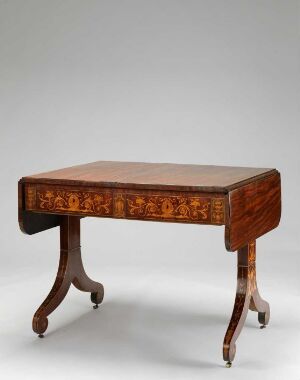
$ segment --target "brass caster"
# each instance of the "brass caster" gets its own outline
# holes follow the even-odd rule
[[[98,304],[97,304],[93,306],[93,309],[98,309]]]
[[[226,364],[226,368],[231,368],[232,364],[232,362],[228,361]]]
[[[44,338],[44,334],[39,334],[38,337],[40,338]]]
[[[262,325],[261,324],[260,329],[262,329],[266,328],[266,325]]]

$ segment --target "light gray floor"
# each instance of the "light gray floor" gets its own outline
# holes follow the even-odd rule
[[[235,257],[226,256],[227,267],[221,268],[214,263],[205,263],[204,267],[192,265],[137,265],[107,266],[88,271],[93,278],[104,282],[106,292],[105,301],[97,311],[93,310],[88,295],[72,289],[58,310],[51,315],[46,339],[39,339],[31,332],[31,320],[33,312],[49,289],[56,269],[54,268],[39,275],[39,263],[34,267],[24,269],[13,276],[1,276],[0,291],[1,306],[0,321],[0,363],[2,379],[70,379],[185,379],[281,379],[300,380],[300,363],[299,359],[300,345],[300,296],[296,268],[300,263],[295,251],[293,266],[276,265],[276,254],[266,252],[259,275],[262,295],[271,303],[271,320],[268,328],[260,331],[255,312],[250,311],[243,331],[238,340],[236,359],[231,369],[225,369],[221,354],[222,343],[233,305],[235,282]],[[272,258],[272,268],[266,263]]]

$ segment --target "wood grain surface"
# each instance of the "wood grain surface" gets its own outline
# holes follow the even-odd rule
[[[281,187],[280,174],[277,173],[267,178],[255,181],[232,191],[228,195],[228,207],[230,215],[225,230],[225,242],[227,250],[234,251],[244,246],[249,242],[256,239],[264,234],[277,227],[279,223],[281,214]]]
[[[223,357],[229,367],[234,358],[236,349],[236,341],[242,329],[249,308],[258,312],[258,320],[264,326],[269,322],[270,310],[268,303],[261,298],[257,288],[256,275],[256,239],[279,225],[281,210],[281,189],[280,174],[274,169],[249,168],[193,165],[134,163],[100,161],[94,163],[63,169],[22,178],[19,182],[18,202],[19,208],[19,223],[23,232],[32,234],[60,225],[61,237],[60,261],[57,276],[50,292],[35,314],[33,320],[33,330],[41,336],[46,331],[48,324],[48,316],[62,302],[72,282],[80,290],[91,292],[91,301],[97,305],[102,301],[104,292],[102,284],[92,281],[86,274],[82,264],[80,244],[80,218],[87,216],[202,224],[225,225],[225,244],[228,251],[238,251],[237,291],[232,316],[223,342]]]
[[[281,211],[281,199],[280,176],[276,169],[244,168],[236,167],[170,164],[157,164],[99,161],[94,163],[63,169],[22,178],[19,182],[19,224],[24,232],[32,234],[57,226],[59,222],[58,215],[93,216],[171,222],[225,225],[225,244],[228,251],[235,251],[276,227],[279,223]]]
[[[19,180],[18,187],[18,218],[19,226],[22,232],[29,235],[35,234],[55,227],[59,226],[61,222],[61,215],[55,214],[51,214],[51,215],[43,213],[33,212],[26,209],[25,203],[26,193],[24,188],[24,184]]]
[[[65,297],[72,283],[78,290],[91,293],[91,301],[97,305],[102,302],[104,295],[104,290],[103,285],[90,279],[85,272],[81,256],[80,237],[80,217],[75,217],[63,216],[61,220],[60,233],[60,260],[57,275],[51,290],[48,295],[34,315],[32,323],[33,331],[40,335],[44,333],[48,326],[48,316],[58,307]]]
[[[106,188],[101,188],[82,186],[60,186],[47,184],[25,183],[25,207],[28,212],[35,212],[47,214],[64,214],[82,216],[89,216],[147,220],[172,222],[214,224],[219,225],[225,224],[225,194],[188,192],[178,192],[151,190],[138,190]]]
[[[73,185],[84,185],[114,188],[141,189],[149,189],[183,191],[188,191],[221,192],[226,193],[230,190],[259,178],[265,177],[273,173],[275,169],[220,166],[194,165],[180,164],[158,163],[122,162],[106,161],[99,161],[93,163],[75,166],[71,167],[25,177],[21,180],[25,182],[30,182]]]
[[[258,312],[258,319],[259,323],[265,326],[269,323],[270,315],[270,308],[268,302],[262,299],[259,293],[256,278],[256,242],[253,241],[238,250],[237,259],[237,284],[235,302],[231,318],[224,338],[223,347],[223,359],[226,361],[232,362],[235,356],[236,350],[236,341],[242,330],[249,309]]]

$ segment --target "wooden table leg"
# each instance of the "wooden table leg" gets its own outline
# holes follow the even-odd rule
[[[258,311],[258,321],[262,324],[261,328],[265,327],[268,324],[270,316],[270,311],[269,304],[260,297],[257,287],[256,278],[256,244],[254,240],[246,246],[238,250],[238,263],[237,286],[235,302],[233,311],[229,325],[225,335],[223,346],[223,358],[227,362],[226,366],[230,367],[235,355],[236,349],[236,345],[235,343],[243,327],[249,308],[254,311]]]
[[[42,337],[48,326],[48,321],[47,316],[55,310],[65,297],[72,282],[79,290],[91,293],[91,301],[95,304],[94,309],[103,301],[104,291],[102,284],[92,281],[85,272],[81,258],[80,239],[80,218],[75,216],[63,216],[61,225],[60,226],[60,258],[58,272],[53,286],[47,297],[38,309],[34,315],[32,325],[34,331]]]

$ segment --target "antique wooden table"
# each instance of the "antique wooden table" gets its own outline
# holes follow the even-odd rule
[[[279,225],[281,211],[281,188],[279,171],[272,169],[192,165],[117,162],[101,161],[24,177],[19,182],[19,222],[21,230],[31,235],[60,225],[60,259],[57,277],[49,294],[33,316],[33,330],[42,337],[48,326],[48,316],[62,302],[72,282],[80,290],[91,293],[91,299],[96,309],[103,299],[104,293],[102,284],[92,281],[86,274],[82,263],[80,247],[80,218],[88,216],[170,222],[206,224],[218,226],[225,225],[225,246],[228,251],[237,251],[237,287],[234,308],[223,343],[223,357],[229,368],[235,355],[237,338],[240,333],[249,309],[258,312],[258,322],[264,327],[268,324],[270,315],[269,304],[260,297],[256,281],[256,239]]]

